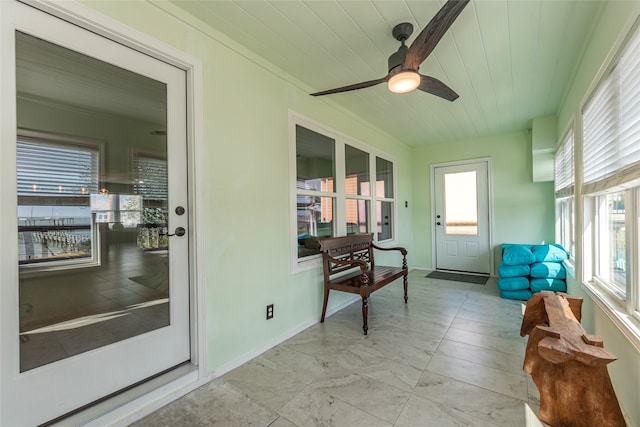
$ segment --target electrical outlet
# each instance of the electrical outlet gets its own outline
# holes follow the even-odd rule
[[[266,306],[266,319],[268,320],[273,318],[274,314],[274,305],[272,304],[270,304]]]

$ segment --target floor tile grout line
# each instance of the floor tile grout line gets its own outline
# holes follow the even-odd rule
[[[524,356],[524,348],[522,354],[518,354],[510,353],[496,349],[492,347],[483,347],[479,345],[457,339],[454,339],[454,337],[449,337],[448,339],[446,335],[444,338],[442,339],[458,343],[469,345],[491,351],[504,354],[506,355],[522,357]]]
[[[455,381],[458,381],[476,387],[509,397],[517,399],[527,403],[529,399],[525,400],[493,390],[465,381],[461,380],[457,378],[451,377],[442,373],[437,373],[437,374]],[[452,327],[453,321],[447,329],[445,335],[441,338],[439,343],[434,352],[438,352],[438,350],[446,337],[448,332]],[[465,302],[470,298],[468,292],[465,296],[465,301],[460,305],[460,309],[458,310],[454,319],[458,318],[458,315],[461,311],[463,307]],[[429,362],[422,373],[427,372],[430,364],[431,364],[432,358],[430,358]],[[529,396],[529,385],[527,381],[526,386],[527,392],[527,396]],[[449,355],[445,357],[450,357]],[[412,394],[414,394],[413,392],[412,390]],[[414,389],[415,391],[415,386]]]
[[[434,350],[434,352],[437,352],[444,339],[447,335],[453,324],[458,316],[458,315],[462,309],[463,304],[464,306],[464,300],[460,305],[453,318],[452,322],[450,322],[443,336],[441,337],[437,347]],[[431,358],[430,360],[426,367],[425,366],[425,371],[428,367],[428,366],[431,361]],[[467,298],[468,300],[468,294],[465,294],[465,302]]]
[[[497,394],[511,398],[519,400],[525,403],[528,403],[528,396],[527,400],[523,400],[523,399],[494,390],[463,380],[445,374],[441,372],[435,372],[429,371],[429,372],[449,379],[458,382],[465,384],[491,392]],[[427,368],[425,372],[429,369]],[[416,396],[423,397],[418,395]],[[528,392],[528,385],[527,390]]]
[[[439,354],[446,357],[455,359],[475,364],[483,366],[487,368],[494,369],[510,374],[517,374],[514,372],[505,370],[497,367],[484,364],[477,361],[470,360],[459,357],[453,356],[443,353],[437,352]],[[475,347],[479,349],[489,350],[485,348],[472,345],[473,344],[463,343]],[[501,353],[510,356],[518,357],[517,355],[513,355],[508,353]],[[522,376],[526,376],[526,372],[523,370],[521,370]]]
[[[308,387],[311,388],[315,391],[323,394],[341,402],[342,403],[351,407],[359,411],[364,412],[369,415],[373,417],[386,423],[390,422],[366,410],[348,402],[332,394],[316,389],[311,386]],[[391,425],[395,425],[395,421],[391,423]],[[401,412],[397,415],[400,416]],[[410,398],[407,398],[407,402],[408,400]],[[397,422],[397,416],[396,419]],[[405,404],[406,406],[406,401]]]
[[[476,419],[483,422],[483,423],[493,425],[497,427],[503,427],[493,423],[464,411],[461,409],[450,405],[444,404],[429,398],[415,394],[412,394],[412,396],[432,402],[436,406],[440,407],[444,406],[457,411],[466,413],[467,415]],[[459,382],[469,384],[462,381]],[[511,395],[506,397],[512,397]],[[487,389],[482,388],[486,391]],[[523,404],[527,402],[523,402]],[[495,393],[497,392],[492,391]],[[456,380],[454,381],[460,381]],[[474,386],[477,387],[479,386]],[[478,387],[481,388],[483,387]],[[487,390],[490,391],[492,390]],[[518,398],[513,398],[516,399]],[[520,400],[522,399],[517,399]]]

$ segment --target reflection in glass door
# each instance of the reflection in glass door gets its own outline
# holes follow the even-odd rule
[[[114,84],[130,85],[134,82],[147,98],[160,101],[153,110],[154,131],[166,129],[166,85],[25,34],[17,33],[17,85],[19,104],[18,123],[39,131],[19,130],[17,145],[18,242],[20,283],[20,371],[25,371],[169,325],[169,292],[167,218],[167,144],[165,132],[127,135],[127,130],[136,131],[137,124],[127,117],[119,117],[111,111],[91,111],[94,129],[87,137],[65,136],[84,134],[73,118],[55,127],[45,119],[52,113],[65,119],[60,105],[64,100],[56,99],[45,105],[34,98],[42,94],[39,83],[33,78],[44,76],[58,84],[81,82],[87,87],[97,87],[108,75]],[[123,134],[117,139],[104,140],[104,129],[116,125]],[[71,102],[84,102],[76,97]]]

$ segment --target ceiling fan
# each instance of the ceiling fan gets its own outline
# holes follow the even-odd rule
[[[409,23],[402,23],[395,26],[392,31],[393,37],[400,41],[401,45],[397,52],[391,55],[388,60],[388,74],[384,77],[377,79],[310,94],[314,96],[318,96],[350,91],[370,87],[384,82],[388,83],[389,90],[396,93],[405,93],[417,89],[427,92],[450,101],[453,101],[458,98],[458,94],[441,81],[435,78],[419,74],[418,69],[421,64],[429,55],[455,20],[466,6],[470,0],[448,0],[445,4],[421,32],[409,47],[404,44],[413,31],[413,25]]]

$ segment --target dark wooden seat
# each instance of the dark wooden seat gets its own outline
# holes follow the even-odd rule
[[[363,332],[367,336],[368,328],[368,300],[371,293],[402,277],[404,289],[404,300],[406,305],[408,298],[408,270],[406,257],[407,253],[406,249],[400,247],[390,248],[379,247],[373,243],[373,234],[360,234],[331,238],[327,238],[320,241],[323,260],[324,286],[324,298],[321,321],[324,322],[330,289],[361,295],[362,301]],[[403,255],[402,267],[380,266],[376,265],[374,259],[374,249],[384,251],[398,251]]]

